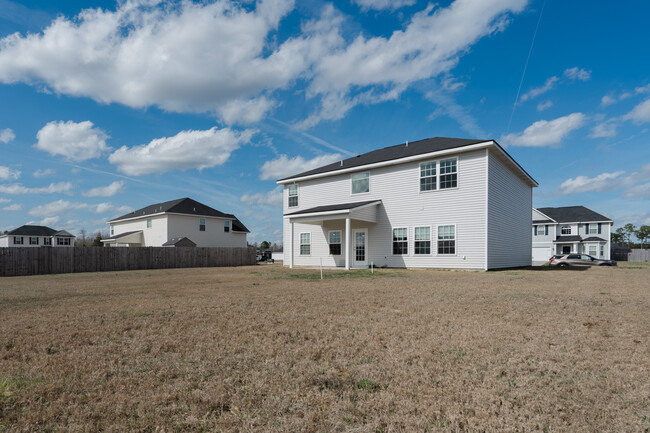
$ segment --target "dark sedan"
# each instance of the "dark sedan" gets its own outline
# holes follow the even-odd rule
[[[552,257],[549,261],[550,266],[568,267],[569,266],[617,266],[617,262],[613,260],[599,259],[589,255],[583,254],[565,254],[563,255],[557,255]]]

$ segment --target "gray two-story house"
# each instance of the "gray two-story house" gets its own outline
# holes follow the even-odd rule
[[[532,188],[538,184],[496,141],[437,137],[380,149],[278,180],[284,187],[284,263],[288,266],[330,266],[350,268],[369,266],[491,269],[531,265],[531,241],[530,234],[532,199]]]

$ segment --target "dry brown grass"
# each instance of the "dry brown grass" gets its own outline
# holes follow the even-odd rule
[[[322,281],[309,279],[317,271],[284,269],[276,265],[239,268],[214,268],[0,278],[0,431],[353,431],[362,432],[417,431],[580,431],[637,432],[650,430],[650,267],[640,264],[583,271],[521,270],[485,273],[479,272],[380,270],[372,277],[362,270],[342,279],[342,272],[326,271],[331,278]]]

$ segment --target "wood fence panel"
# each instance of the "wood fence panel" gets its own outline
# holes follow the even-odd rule
[[[254,265],[256,261],[254,248],[230,248],[226,247],[210,248],[137,247],[76,247],[68,248],[44,246],[42,247],[22,247],[0,248],[0,276],[22,276],[27,275],[114,271],[148,269],[203,267],[234,266]]]

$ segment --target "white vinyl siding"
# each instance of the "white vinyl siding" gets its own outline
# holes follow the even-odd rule
[[[369,225],[363,221],[351,220],[351,229],[368,228],[368,263],[373,262],[375,266],[484,269],[485,265],[486,238],[486,193],[485,150],[460,153],[456,158],[458,173],[463,175],[457,181],[457,187],[428,193],[420,193],[420,160],[402,164],[372,169],[370,192],[357,199],[350,200],[350,173],[337,174],[324,178],[301,181],[299,211],[319,206],[356,201],[382,200],[378,207],[369,207],[362,212],[374,215],[376,222]],[[295,218],[293,229],[294,266],[318,266],[322,259],[323,266],[344,266],[345,216],[340,216],[336,219],[324,221],[322,226],[301,223]],[[413,247],[409,245],[410,255],[392,255],[392,228],[408,227],[412,245],[414,228],[431,224],[431,256],[413,254]],[[456,256],[436,256],[437,241],[435,226],[456,224]],[[328,232],[332,230],[342,230],[342,256],[329,256]],[[312,231],[311,257],[300,257],[298,233]],[[290,245],[290,216],[284,217],[284,244]],[[285,197],[283,214],[294,212],[299,209],[289,208]],[[529,215],[526,232],[529,237],[531,222]],[[290,264],[287,257],[285,265]]]
[[[490,149],[488,153],[488,219],[487,224],[488,230],[487,269],[523,266],[530,266],[532,257],[532,238],[531,234],[532,220],[532,189],[530,185],[508,167],[502,158],[496,156],[497,152]],[[463,182],[465,182],[465,174],[463,170]],[[549,236],[551,231],[549,227]]]

